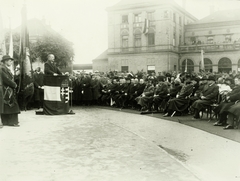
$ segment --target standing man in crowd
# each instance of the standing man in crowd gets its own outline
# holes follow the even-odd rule
[[[0,64],[0,71],[1,69],[0,74],[0,101],[1,99],[0,104],[0,128],[2,128],[3,127],[1,117],[2,112],[3,114],[3,100],[2,102],[3,98],[3,93],[2,78],[2,72],[1,67],[2,69],[1,65],[1,61]]]
[[[45,75],[54,75],[52,76],[62,75],[62,73],[59,69],[55,64],[54,59],[55,61],[55,56],[53,54],[49,54],[47,58],[49,59],[47,61],[44,65],[44,71]]]
[[[11,71],[10,68],[13,62],[13,58],[12,58],[8,55],[4,55],[2,58],[1,63],[2,61],[1,72],[2,84],[3,96],[1,100],[0,101],[2,105],[3,103],[3,110],[1,113],[2,124],[7,126],[11,126],[18,127],[18,115],[20,112],[19,106],[17,102],[16,95],[16,91],[17,85],[14,81],[14,76]]]
[[[43,107],[44,91],[44,84],[43,82],[44,76],[43,72],[42,72],[40,67],[37,67],[37,68],[33,75],[34,81],[34,99],[37,105],[36,105],[38,109],[42,108]]]

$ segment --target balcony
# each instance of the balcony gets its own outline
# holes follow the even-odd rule
[[[200,50],[204,50],[208,52],[221,51],[236,51],[240,50],[240,44],[239,42],[237,43],[228,43],[212,44],[205,44],[191,45],[179,46],[179,51],[182,53],[195,52],[199,52]]]
[[[109,48],[108,51],[109,54],[124,54],[145,53],[149,53],[164,52],[169,51],[173,52],[178,53],[178,47],[176,46],[165,44],[167,45],[163,45],[147,46],[135,47],[113,48]]]

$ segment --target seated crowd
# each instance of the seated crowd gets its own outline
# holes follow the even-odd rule
[[[129,73],[119,73],[114,71],[107,73],[102,73],[98,72],[92,73],[79,73],[71,77],[71,85],[73,92],[70,97],[72,101],[73,105],[99,105],[110,106],[120,108],[129,108],[141,111],[141,113],[153,113],[151,112],[163,113],[163,117],[178,115],[193,115],[193,119],[201,119],[202,112],[206,112],[211,115],[213,114],[217,120],[214,126],[224,126],[224,129],[233,129],[240,121],[240,74],[228,74],[224,73],[220,74],[203,72],[199,73],[184,73],[178,74],[174,72],[172,73],[159,73],[159,76],[154,73],[150,75],[142,71],[135,74]]]

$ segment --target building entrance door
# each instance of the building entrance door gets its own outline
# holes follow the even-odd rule
[[[232,63],[230,59],[225,57],[225,58],[220,59],[218,63],[218,72],[230,73],[228,72],[232,71]]]

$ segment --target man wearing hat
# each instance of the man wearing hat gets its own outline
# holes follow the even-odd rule
[[[10,70],[13,60],[9,55],[4,55],[2,58],[1,63],[2,61],[1,72],[2,81],[3,93],[3,97],[1,100],[1,104],[3,101],[3,110],[1,114],[2,124],[8,126],[13,126],[18,127],[18,115],[20,112],[20,111],[16,98],[15,89],[17,88],[17,84],[14,81],[14,77]]]
[[[195,113],[193,119],[200,119],[199,112],[216,101],[217,97],[219,93],[219,88],[215,82],[215,77],[212,75],[210,75],[207,80],[208,80],[208,82],[206,86],[203,89],[200,96],[200,99],[195,101],[192,105],[191,108],[193,108]]]

